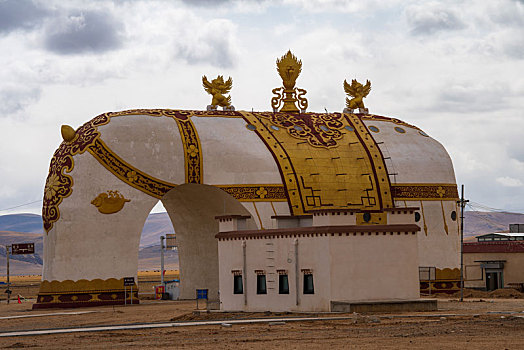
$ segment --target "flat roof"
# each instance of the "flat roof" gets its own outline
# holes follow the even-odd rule
[[[520,232],[516,233],[506,232],[492,232],[494,233],[490,233],[476,236],[477,238],[482,237],[490,236],[491,235],[495,235],[507,237],[523,237],[524,235],[524,233]]]
[[[463,243],[463,252],[466,253],[524,253],[524,241],[482,241],[484,242]]]
[[[390,225],[348,225],[326,226],[311,226],[305,227],[283,228],[260,230],[245,230],[222,232],[215,235],[215,238],[221,239],[224,238],[258,238],[272,236],[296,236],[326,234],[364,233],[381,232],[379,233],[410,232],[414,233],[421,230],[419,226],[415,224],[392,224]]]
[[[227,215],[215,216],[215,219],[218,220],[239,219],[248,219],[252,217],[249,215],[238,215],[232,214],[234,215]]]

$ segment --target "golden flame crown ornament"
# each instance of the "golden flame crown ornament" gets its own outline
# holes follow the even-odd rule
[[[231,96],[223,96],[228,93],[229,93],[232,87],[233,82],[231,77],[226,81],[224,83],[224,78],[220,75],[218,76],[210,82],[208,81],[206,76],[204,75],[202,79],[203,86],[206,92],[212,95],[212,100],[211,105],[207,105],[207,110],[217,110],[219,106],[224,108],[223,110],[233,111],[236,109],[231,104]]]
[[[371,89],[371,83],[368,79],[366,82],[366,85],[363,85],[356,80],[354,78],[349,85],[345,79],[344,82],[344,89],[347,95],[354,98],[350,99],[346,97],[346,107],[343,112],[346,113],[352,113],[357,107],[360,113],[364,113],[368,114],[369,112],[367,108],[365,108],[363,100],[369,93]]]
[[[301,60],[298,60],[289,50],[286,54],[276,61],[277,66],[277,70],[283,82],[283,87],[276,88],[271,91],[276,95],[271,100],[271,104],[274,112],[277,112],[281,106],[280,112],[291,112],[296,113],[300,112],[305,113],[308,106],[308,101],[304,96],[307,92],[306,90],[294,87],[296,80],[301,72],[302,64]],[[295,103],[298,102],[299,109]]]

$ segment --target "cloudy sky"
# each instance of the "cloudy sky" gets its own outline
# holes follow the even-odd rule
[[[210,97],[201,88],[201,76],[233,76],[232,98],[237,109],[270,110],[271,89],[282,84],[275,70],[275,59],[290,49],[303,61],[303,69],[296,85],[308,90],[309,111],[341,111],[344,106],[343,79],[372,80],[373,90],[365,102],[372,113],[400,118],[421,128],[444,145],[453,159],[458,184],[465,184],[468,199],[491,207],[524,212],[524,1],[510,0],[434,1],[354,0],[215,1],[211,0],[155,1],[60,1],[0,0],[0,215],[22,212],[39,213],[44,184],[51,156],[61,141],[60,125],[68,124],[76,128],[99,113],[135,108],[205,109]],[[31,202],[35,203],[12,209],[6,209]]]

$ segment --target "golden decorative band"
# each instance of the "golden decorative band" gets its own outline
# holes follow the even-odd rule
[[[391,191],[395,200],[454,200],[458,199],[458,192],[456,184],[396,184],[391,186]]]
[[[239,201],[246,201],[250,202],[255,201],[264,201],[268,202],[279,201],[287,201],[287,198],[284,186],[279,184],[258,184],[254,185],[214,185],[223,190]]]
[[[455,184],[437,184],[433,185],[421,184],[399,184],[391,186],[391,191],[395,200],[454,200],[458,198],[457,188]],[[235,198],[240,201],[287,201],[285,189],[283,185],[275,184],[247,184],[245,185],[213,185],[222,189]]]
[[[354,129],[356,135],[361,143],[364,150],[368,157],[370,165],[369,170],[373,173],[376,189],[376,194],[379,201],[379,208],[391,208],[394,206],[390,189],[390,182],[385,163],[382,153],[376,142],[365,125],[357,115],[351,113],[349,114],[344,114],[350,124]]]
[[[164,194],[176,186],[176,185],[153,177],[143,172],[129,164],[122,159],[113,152],[110,149],[101,139],[97,139],[94,144],[88,148],[89,153],[93,155],[102,165],[121,180],[131,186],[139,190],[156,198],[162,198]]]
[[[119,279],[112,278],[105,280],[100,279],[90,280],[83,279],[76,281],[69,280],[61,281],[43,281],[40,286],[40,290],[38,294],[37,300],[32,309],[57,308],[65,308],[124,304],[133,301],[133,304],[138,304],[138,287],[136,283],[132,286],[133,292],[131,296],[131,286],[124,288],[124,279]]]
[[[76,293],[80,292],[85,293],[89,293],[113,291],[124,291],[124,279],[119,279],[111,278],[106,280],[99,279],[89,280],[83,279],[76,281],[71,280],[57,281],[56,280],[50,281],[43,280],[40,285],[39,295],[52,294],[62,293],[60,294]],[[136,283],[134,287],[136,289]]]
[[[182,141],[184,150],[185,166],[185,183],[196,183],[200,184],[203,182],[202,149],[196,128],[190,119],[184,120],[175,119],[177,123]]]
[[[89,153],[95,157],[104,167],[121,180],[131,186],[143,192],[156,198],[160,199],[170,190],[178,185],[170,183],[151,176],[126,162],[114,153],[101,139],[97,139],[95,143],[88,148]],[[287,201],[284,185],[278,184],[247,184],[245,185],[213,185],[220,188],[239,201]]]
[[[328,114],[253,113],[243,112],[244,118],[273,155],[279,169],[292,215],[302,215],[312,210],[348,208],[364,209],[376,211],[393,206],[386,168],[379,148],[362,121],[354,114],[347,115],[338,113]]]

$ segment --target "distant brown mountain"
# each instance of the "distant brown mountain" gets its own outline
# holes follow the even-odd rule
[[[0,216],[0,231],[6,231],[26,233],[43,233],[43,225],[41,216],[34,214],[10,214]],[[167,234],[174,233],[173,227],[167,213],[157,213],[149,215],[145,223],[142,233],[140,247],[144,247],[150,245],[159,244],[159,236]],[[2,244],[1,237],[0,239],[0,244]]]
[[[524,223],[524,214],[520,214],[499,212],[482,212],[466,211],[464,217],[464,236],[475,236],[488,233],[504,231],[509,230],[509,224],[516,223]]]
[[[161,263],[160,262],[160,244],[141,248],[139,251],[139,270],[160,270]],[[178,269],[179,264],[178,253],[177,251],[169,250],[164,251],[164,269],[169,270]]]
[[[43,256],[42,221],[40,215],[30,214],[13,214],[0,216],[0,274],[5,274],[5,245],[14,243],[35,242],[36,255],[17,255],[11,257],[11,274],[41,274]],[[159,236],[174,232],[168,213],[160,213],[150,214],[144,226],[141,238],[139,254],[139,270],[153,270],[160,269],[160,257]],[[524,214],[481,212],[466,211],[465,216],[465,238],[492,232],[508,230],[510,223],[524,223]],[[168,251],[165,255],[165,269],[178,269],[178,253],[174,251]]]
[[[33,214],[12,214],[0,216],[0,274],[6,275],[6,256],[5,245],[9,245],[15,243],[20,243],[35,242],[35,255],[16,255],[10,257],[10,272],[12,275],[33,274],[41,274],[42,270],[43,250],[43,236],[42,221],[41,216]],[[144,226],[141,238],[139,254],[139,270],[160,270],[160,236],[170,233],[174,233],[172,225],[167,213],[159,213],[157,214],[150,214]],[[165,269],[178,269],[178,253],[170,250],[165,252]]]
[[[0,216],[0,231],[12,231],[16,232],[39,233],[43,233],[43,225],[42,218],[40,215],[25,213],[21,214],[12,214],[4,215]]]
[[[165,213],[158,213],[150,214],[147,219],[142,232],[140,244],[140,247],[144,247],[152,245],[160,245],[160,236],[168,234],[174,234],[175,232],[172,225],[170,220],[168,214],[164,212]]]

